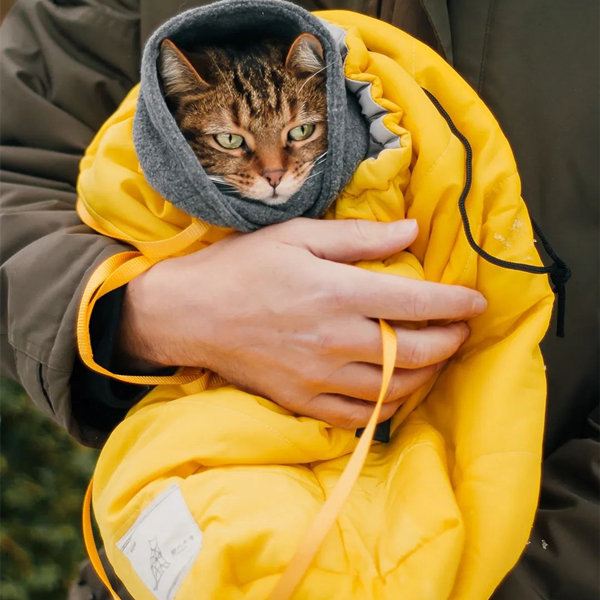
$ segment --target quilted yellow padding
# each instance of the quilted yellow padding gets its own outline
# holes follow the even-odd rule
[[[418,219],[420,234],[409,250],[384,261],[360,263],[364,267],[404,276],[478,288],[488,300],[487,312],[469,323],[472,335],[435,381],[412,396],[394,418],[390,444],[374,444],[354,490],[294,597],[313,600],[397,600],[486,599],[517,560],[527,540],[538,496],[545,395],[544,369],[538,345],[547,328],[553,299],[546,277],[501,268],[485,262],[467,245],[457,203],[465,182],[465,150],[422,89],[434,94],[473,147],[473,184],[466,203],[474,237],[487,252],[502,259],[540,265],[512,153],[493,116],[466,83],[433,51],[394,27],[352,12],[332,11],[317,15],[346,29],[349,52],[344,71],[351,80],[372,82],[372,97],[389,111],[385,125],[400,136],[402,145],[363,162],[326,217],[392,220],[408,217]],[[309,418],[295,416],[271,402],[223,384],[207,375],[193,383],[159,385],[135,407],[112,434],[100,456],[95,474],[94,509],[110,561],[137,600],[156,599],[115,544],[156,496],[176,482],[202,535],[202,548],[176,595],[177,600],[266,599],[324,500],[336,482],[357,442],[355,435]],[[137,92],[135,88],[95,138],[82,162],[79,184],[79,211],[84,221],[101,232],[130,242],[151,262],[198,249],[227,235],[228,231],[197,222],[157,195],[143,179],[133,148],[131,130]],[[97,284],[88,294],[86,303],[98,293]],[[106,291],[114,274],[108,269]]]

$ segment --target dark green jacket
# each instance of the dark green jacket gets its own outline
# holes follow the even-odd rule
[[[558,340],[551,332],[544,345],[549,383],[545,473],[540,509],[529,547],[521,562],[495,597],[501,599],[588,599],[598,592],[598,421],[589,415],[598,400],[599,331],[598,326],[598,191],[598,3],[590,0],[477,0],[313,0],[299,3],[309,9],[346,8],[384,19],[423,39],[451,61],[490,106],[511,142],[522,174],[524,197],[535,219],[574,272],[568,287],[567,338]],[[20,381],[36,404],[82,441],[99,446],[124,410],[101,406],[84,392],[72,394],[72,373],[80,368],[75,355],[75,313],[84,281],[101,261],[124,248],[118,243],[95,234],[81,224],[74,210],[78,161],[95,132],[137,80],[141,47],[152,29],[174,13],[204,2],[172,0],[20,0],[2,25],[1,135],[2,139],[1,255],[1,372]]]

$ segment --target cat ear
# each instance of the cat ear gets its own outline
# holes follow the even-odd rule
[[[198,73],[187,58],[171,40],[165,39],[161,44],[159,59],[159,72],[161,76],[164,89],[166,96],[173,96],[200,90],[206,89],[210,86]]]
[[[285,64],[286,69],[300,76],[312,75],[323,69],[325,65],[323,49],[319,40],[313,34],[303,33],[295,39],[291,46],[286,59]]]

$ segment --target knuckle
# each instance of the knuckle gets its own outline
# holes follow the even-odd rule
[[[335,412],[330,414],[326,419],[330,424],[343,429],[350,430],[365,426],[371,414],[371,409],[362,403],[362,401],[340,396],[339,398],[343,398],[345,406],[342,408],[338,407]]]
[[[388,392],[385,400],[386,404],[396,403],[400,403],[423,384],[427,380],[430,367],[423,367],[419,368],[406,370],[399,368],[392,378]]]
[[[400,402],[427,382],[431,376],[435,371],[435,366],[428,366],[408,371],[401,371],[393,376],[386,396],[386,403]]]
[[[429,299],[429,295],[427,291],[421,287],[417,289],[411,289],[407,294],[407,296],[404,301],[405,303],[405,309],[409,318],[409,319],[418,320],[423,319],[428,312],[430,303]]]
[[[458,349],[462,343],[463,339],[460,329],[454,328],[454,327],[447,332],[446,341],[445,345],[440,344],[440,350],[437,357],[439,361],[448,358],[454,354]]]
[[[455,344],[457,348],[468,338],[470,334],[470,330],[468,326],[465,322],[458,322],[451,325],[452,328],[455,335]]]
[[[347,418],[344,423],[339,426],[343,429],[351,430],[364,427],[368,423],[368,418],[364,417],[360,415],[354,415]]]
[[[453,324],[440,328],[436,337],[436,344],[430,348],[428,360],[423,365],[431,365],[439,361],[444,360],[452,356],[459,348],[465,338],[462,327],[458,326],[460,324]]]
[[[437,370],[436,364],[432,365],[426,366],[414,371],[414,372],[411,378],[407,381],[405,391],[405,395],[411,394],[427,383],[435,373]]]
[[[388,403],[382,406],[380,414],[377,422],[382,422],[387,420],[393,416],[396,412],[402,403],[399,399],[398,401]]]
[[[337,427],[341,429],[350,430],[355,428],[350,419],[344,416],[337,416],[326,419],[332,426]]]
[[[315,333],[314,338],[314,345],[315,351],[318,356],[325,357],[337,354],[343,346],[341,338],[342,335],[338,328],[334,328],[327,326],[319,328]]]
[[[347,416],[347,426],[344,428],[353,429],[365,426],[370,418],[374,405],[370,406],[359,404],[360,401],[356,401],[353,405]]]
[[[336,283],[330,282],[326,282],[318,291],[319,299],[325,308],[336,312],[345,308],[349,300],[349,296],[348,291],[341,282]]]
[[[317,334],[315,342],[316,350],[317,354],[321,356],[327,356],[333,353],[336,347],[335,336],[333,332],[322,331]]]
[[[310,310],[313,313],[320,311],[326,312],[335,315],[336,309],[342,306],[346,301],[346,291],[341,283],[332,281],[328,272],[323,272],[313,269],[309,276],[303,277],[302,300]]]
[[[372,234],[369,220],[355,219],[351,222],[353,222],[354,235],[356,240],[366,242],[370,241]]]
[[[431,353],[427,345],[416,336],[414,336],[412,342],[408,347],[406,351],[406,358],[405,360],[407,365],[413,367],[419,367],[425,365],[431,358]]]
[[[309,395],[313,396],[319,393],[324,387],[324,373],[321,365],[319,361],[306,364],[302,367],[302,371],[298,374],[300,375],[297,387],[301,392],[305,396]]]
[[[403,379],[402,373],[396,373],[392,378],[388,389],[386,394],[385,401],[386,403],[393,402],[404,396],[406,394],[404,378]]]

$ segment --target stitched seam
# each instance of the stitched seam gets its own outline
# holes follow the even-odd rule
[[[419,0],[419,3],[425,15],[433,33],[438,46],[439,54],[447,59],[446,53],[441,38],[428,10],[426,8],[423,0]]]
[[[505,182],[518,175],[516,171],[513,172],[505,176],[494,184],[483,196],[482,203],[482,208],[485,208],[488,198],[505,184]],[[461,274],[461,280],[465,278],[467,273],[470,269],[474,261],[476,262],[479,256],[475,253],[469,253]],[[481,228],[484,224],[483,220],[482,220],[479,233],[481,232]]]
[[[440,162],[446,155],[450,150],[450,148],[454,140],[459,141],[452,133],[449,129],[448,132],[448,141],[444,149],[430,166],[427,170],[422,176],[424,178],[428,177],[431,173],[431,172],[437,168]]]
[[[71,373],[71,369],[62,369],[53,367],[49,365],[47,361],[41,359],[28,351],[21,348],[17,346],[11,341],[9,336],[9,342],[14,351],[41,365],[45,366],[48,369],[60,373],[66,374]],[[32,344],[32,346],[41,350],[42,349]]]
[[[489,39],[491,32],[491,25],[494,14],[495,4],[495,0],[490,0],[486,22],[486,26],[484,34],[484,39],[481,56],[481,63],[478,81],[477,91],[480,95],[482,89],[486,71],[486,57]]]
[[[485,204],[491,195],[495,193],[504,186],[505,183],[512,178],[518,175],[517,171],[513,171],[503,177],[494,184],[491,188],[487,190],[483,197],[483,204]]]
[[[53,415],[56,414],[53,406],[49,396],[46,390],[43,375],[43,364],[39,363],[38,366],[38,382],[42,391],[44,397]]]

